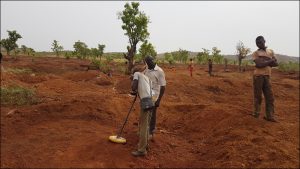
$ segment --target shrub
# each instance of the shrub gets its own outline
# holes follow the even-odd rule
[[[10,72],[16,74],[28,73],[32,73],[32,70],[27,68],[9,68],[8,67],[7,72]]]
[[[288,61],[290,62],[285,63],[287,62],[280,62],[278,68],[280,71],[287,72],[295,71],[299,71],[299,62],[294,62]]]
[[[66,52],[65,51],[64,56],[66,59],[70,59],[72,56],[72,52]]]
[[[108,62],[107,64],[106,62],[106,64],[102,62],[99,60],[93,59],[92,61],[92,65],[96,66],[100,69],[99,70],[106,74],[110,72],[111,70],[111,69]]]
[[[36,104],[38,100],[37,101],[36,95],[34,90],[25,88],[20,86],[11,86],[9,87],[1,87],[1,105],[25,105]]]
[[[170,64],[174,64],[175,62],[175,60],[172,53],[165,53],[164,56],[164,60],[165,60]]]

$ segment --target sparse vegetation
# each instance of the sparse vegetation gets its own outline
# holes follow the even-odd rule
[[[251,52],[250,48],[248,48],[245,46],[244,45],[242,41],[239,41],[236,47],[237,53],[238,62],[239,66],[239,70],[240,72],[242,71],[241,64],[242,66],[242,61],[247,55],[247,54]]]
[[[82,59],[86,59],[90,51],[90,50],[87,45],[83,42],[79,41],[77,41],[73,46],[75,50],[74,51],[73,53],[77,58]]]
[[[221,49],[220,51],[217,47],[213,47],[212,50],[212,59],[214,63],[218,64],[222,64],[223,59],[224,57],[219,53],[221,53]]]
[[[202,48],[203,51],[198,53],[196,57],[197,58],[197,62],[200,64],[207,64],[209,57],[209,53],[210,53],[208,49]]]
[[[172,54],[170,53],[165,53],[164,55],[164,59],[170,64],[174,64],[175,62],[175,61]]]
[[[72,56],[72,52],[70,52],[66,51],[65,53],[64,51],[64,56],[66,59],[70,59],[73,55]]]
[[[183,63],[187,63],[185,62],[187,61],[189,56],[189,52],[186,50],[180,49],[177,51],[171,52],[172,55],[174,60],[177,62]]]
[[[287,62],[280,62],[278,68],[280,71],[287,72],[292,72],[299,71],[299,62],[294,62],[288,61],[290,62],[285,63]]]
[[[21,50],[23,54],[27,54],[27,46],[23,45],[21,45]]]
[[[102,60],[102,56],[104,51],[105,45],[98,44],[98,48],[92,48],[90,49],[90,53],[94,60],[95,59],[99,57],[100,57],[100,62]]]
[[[16,74],[31,73],[32,73],[32,70],[28,68],[9,68],[5,71],[10,72]]]
[[[1,87],[1,105],[16,105],[20,106],[21,105],[25,105],[36,104],[38,101],[36,94],[34,90],[19,86],[12,86],[8,87]]]
[[[57,57],[58,55],[59,57],[59,53],[63,50],[63,46],[59,45],[58,41],[56,40],[54,40],[52,44],[52,48],[51,48],[54,53],[55,51]]]
[[[7,53],[7,55],[10,55],[10,52],[15,49],[19,47],[18,46],[16,43],[18,39],[22,38],[23,37],[14,30],[12,31],[7,31],[9,36],[7,39],[2,39],[0,42],[1,47],[5,48],[5,49]]]

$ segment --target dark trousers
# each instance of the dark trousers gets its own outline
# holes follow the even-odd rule
[[[266,111],[265,109],[266,114],[266,118],[271,119],[273,118],[274,112],[274,98],[270,81],[270,77],[267,75],[255,75],[257,76],[253,76],[253,80],[254,96],[254,114],[258,117],[261,109],[262,96],[262,92],[264,94],[265,102],[266,107],[265,105]]]
[[[151,134],[152,135],[155,129],[156,125],[156,115],[157,107],[154,107],[152,111],[152,113],[150,123],[149,134]]]
[[[210,77],[212,74],[212,66],[209,66],[209,70],[208,70]]]

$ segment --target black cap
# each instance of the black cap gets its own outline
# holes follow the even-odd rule
[[[265,40],[263,36],[259,36],[256,38],[256,42],[261,40]]]
[[[152,61],[153,63],[154,59],[154,58],[149,55],[148,54],[145,58],[146,63],[147,62]]]

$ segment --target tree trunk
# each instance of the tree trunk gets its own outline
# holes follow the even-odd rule
[[[240,58],[238,59],[239,63],[238,62],[239,66],[239,72],[241,72],[241,67],[242,59]]]
[[[134,65],[133,64],[133,57],[131,57],[128,61],[127,74],[131,74],[131,71]]]
[[[132,69],[134,65],[133,63],[134,59],[134,57],[136,50],[136,46],[132,46],[128,52],[128,54],[123,56],[128,60],[128,65],[127,69],[126,74],[130,74]]]

